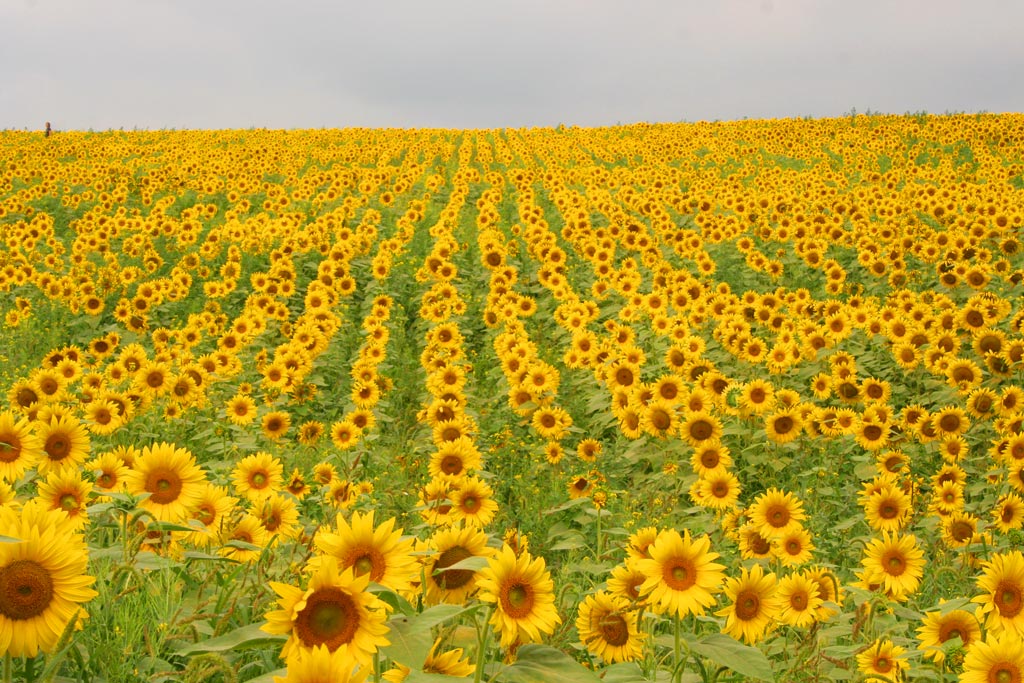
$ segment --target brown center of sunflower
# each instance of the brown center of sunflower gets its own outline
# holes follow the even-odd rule
[[[678,388],[674,384],[668,383],[660,386],[659,389],[659,395],[666,400],[672,400],[676,398],[678,394]]]
[[[899,576],[903,574],[906,568],[906,560],[899,554],[892,554],[885,558],[884,567],[887,573],[892,576]]]
[[[468,496],[464,498],[463,497],[462,506],[465,511],[472,512],[476,510],[478,506],[478,500],[474,497]]]
[[[671,417],[664,409],[655,409],[651,411],[650,420],[655,429],[659,431],[666,431],[671,425]]]
[[[866,425],[863,430],[863,434],[866,439],[870,441],[876,441],[880,439],[882,435],[882,430],[880,426],[872,424]]]
[[[752,532],[748,539],[748,545],[753,553],[757,555],[764,555],[770,552],[771,547],[769,542],[757,532]]]
[[[20,439],[14,434],[8,433],[6,434],[0,434],[0,462],[10,463],[18,459],[21,454],[21,444]]]
[[[610,645],[615,646],[623,646],[628,642],[629,636],[628,624],[624,617],[618,614],[607,614],[602,617],[597,625],[602,639]]]
[[[776,528],[781,528],[786,526],[790,520],[790,514],[787,508],[783,506],[773,506],[767,511],[766,518],[769,524]]]
[[[808,595],[802,592],[798,592],[791,595],[789,601],[791,608],[797,611],[802,611],[806,609],[808,604]]]
[[[178,473],[167,467],[157,467],[147,474],[145,488],[151,495],[149,500],[157,504],[163,505],[176,501],[182,490],[183,483]]]
[[[459,475],[463,470],[463,460],[457,455],[446,455],[441,461],[440,468],[443,473],[449,475]]]
[[[385,568],[385,564],[384,559],[378,551],[371,549],[362,549],[351,565],[356,575],[370,574],[370,581],[378,582],[383,576]]]
[[[262,471],[256,471],[251,474],[249,482],[252,488],[264,488],[268,482],[268,478],[266,473]]]
[[[875,661],[875,670],[881,673],[885,673],[891,670],[892,666],[892,662],[888,658],[884,656],[879,656]]]
[[[1018,683],[1022,680],[1020,668],[1014,664],[1007,662],[999,662],[996,666],[990,673],[989,680],[995,683]]]
[[[781,435],[789,433],[793,428],[795,423],[791,417],[787,416],[782,416],[775,419],[773,426],[776,432]]]
[[[194,512],[194,518],[202,522],[204,525],[208,526],[215,520],[215,511],[212,505],[207,504],[203,504]]]
[[[0,614],[11,620],[26,620],[42,614],[50,604],[54,596],[53,583],[49,571],[33,560],[18,560],[0,569]]]
[[[149,387],[154,389],[159,388],[164,384],[164,377],[162,373],[158,371],[147,373],[145,382]]]
[[[332,652],[340,646],[349,643],[355,637],[360,622],[358,606],[350,595],[339,588],[329,587],[315,590],[307,599],[305,607],[297,616],[294,628],[296,636],[308,647],[324,645]]]
[[[752,590],[744,590],[737,595],[735,603],[735,612],[736,618],[744,621],[748,621],[757,617],[760,612],[760,600],[758,594]]]
[[[441,431],[441,435],[442,441],[454,441],[459,438],[462,434],[461,430],[458,427],[448,426]]]
[[[532,588],[529,584],[513,583],[504,590],[501,595],[500,601],[502,609],[506,614],[514,619],[521,619],[530,615],[534,604],[534,593]]]
[[[38,396],[31,388],[21,388],[16,395],[16,401],[20,407],[27,408],[38,401]]]
[[[950,527],[950,534],[953,539],[958,542],[965,542],[972,538],[975,529],[969,523],[962,521],[956,521]]]
[[[960,420],[958,416],[951,414],[947,415],[944,415],[939,421],[938,425],[940,429],[945,432],[954,432],[958,430],[960,426]]]
[[[59,508],[69,512],[79,508],[79,503],[77,497],[70,493],[62,494],[59,499]]]
[[[712,484],[711,493],[715,498],[726,498],[731,490],[727,481],[719,479]]]
[[[714,450],[708,450],[701,453],[700,460],[702,466],[708,469],[715,469],[721,461],[720,454]]]
[[[686,590],[695,584],[696,580],[696,569],[691,560],[684,558],[679,558],[666,565],[663,575],[666,583],[672,590],[681,591]]]
[[[878,516],[884,519],[895,519],[899,514],[899,508],[893,501],[886,501],[879,507]]]
[[[102,488],[108,489],[113,487],[116,483],[116,478],[114,474],[107,472],[103,472],[97,479],[97,484]]]
[[[56,462],[60,461],[67,457],[71,451],[71,443],[69,438],[63,433],[54,433],[49,436],[45,442],[44,449],[49,459]]]
[[[998,584],[994,592],[994,601],[998,609],[1001,616],[1005,618],[1012,618],[1019,614],[1024,606],[1024,601],[1022,601],[1022,591],[1020,586],[1014,583],[1008,581],[1004,581]]]
[[[703,419],[699,419],[690,424],[689,431],[692,438],[698,441],[702,441],[710,438],[713,433],[713,425],[708,421]]]
[[[634,374],[629,368],[619,368],[615,374],[615,381],[620,386],[627,387],[632,385],[634,381]]]
[[[434,565],[435,581],[438,586],[445,590],[452,590],[460,588],[471,582],[475,573],[471,570],[460,569],[452,570],[444,569],[474,555],[470,551],[460,546],[454,546],[441,553]]]

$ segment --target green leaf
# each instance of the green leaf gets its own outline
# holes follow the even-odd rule
[[[245,683],[275,683],[275,677],[284,678],[287,674],[287,668],[280,668],[282,669],[275,670],[254,678],[248,679]]]
[[[725,634],[718,633],[706,635],[698,640],[691,640],[687,638],[691,651],[720,665],[725,666],[742,675],[747,677],[765,680],[773,680],[773,674],[770,662],[764,654],[759,649],[744,644]]]
[[[2,535],[0,535],[0,543],[20,543],[25,542],[19,538]]]
[[[230,650],[271,645],[279,647],[287,640],[287,636],[271,634],[261,630],[261,624],[251,624],[239,628],[224,635],[197,643],[187,645],[179,649],[176,654],[185,655],[214,652],[222,652]]]
[[[434,673],[429,673],[413,669],[403,680],[404,683],[455,683],[473,681],[473,677],[455,677],[447,675]]]
[[[634,662],[622,662],[609,666],[603,670],[601,678],[606,683],[648,683],[648,679],[643,676],[641,668]]]
[[[477,607],[466,608],[458,605],[441,604],[428,608],[418,615],[410,616],[400,614],[392,617],[387,622],[390,630],[387,636],[392,643],[381,652],[395,661],[415,669],[421,668],[434,644],[434,637],[431,631],[433,627]]]
[[[510,683],[550,683],[554,681],[561,683],[600,683],[601,679],[592,671],[559,650],[545,645],[529,644],[520,648],[517,654],[517,660],[512,664],[500,670],[492,680]]]
[[[451,565],[435,571],[433,575],[452,570],[459,570],[476,572],[487,566],[487,558],[478,556],[472,556]]]

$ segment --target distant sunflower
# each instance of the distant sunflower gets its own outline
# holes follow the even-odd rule
[[[253,562],[259,559],[270,538],[264,527],[261,519],[253,514],[247,513],[236,519],[229,519],[221,526],[216,540],[221,545],[217,552],[222,556],[235,561],[244,563]]]
[[[600,657],[604,662],[613,663],[628,661],[635,661],[642,658],[645,634],[638,630],[638,615],[627,599],[605,591],[600,591],[589,596],[579,605],[576,626],[580,641],[588,651]]]
[[[1004,534],[1024,526],[1024,501],[1015,493],[1011,492],[1000,497],[992,512],[996,528]]]
[[[640,588],[647,579],[646,575],[640,570],[637,559],[627,558],[624,564],[619,565],[613,568],[607,581],[607,588],[610,593],[635,603],[641,601]]]
[[[738,478],[730,472],[723,469],[708,471],[701,475],[691,488],[690,495],[696,505],[722,511],[731,509],[736,506],[741,490],[741,485]]]
[[[872,539],[865,548],[862,562],[865,580],[870,584],[878,584],[889,597],[901,601],[917,591],[923,572],[925,563],[923,550],[918,547],[916,537],[912,535],[894,535],[884,531],[882,538]]]
[[[702,614],[715,603],[717,594],[721,589],[724,578],[723,566],[713,562],[720,555],[710,551],[710,540],[706,535],[693,540],[687,529],[682,537],[673,529],[662,531],[649,550],[652,559],[639,560],[636,565],[647,577],[640,589],[640,594],[650,601],[652,609],[657,613],[669,613],[681,618],[687,614]]]
[[[356,575],[352,569],[340,569],[333,558],[327,557],[310,577],[306,589],[277,582],[270,582],[270,587],[277,593],[279,609],[266,613],[267,623],[260,628],[271,634],[289,634],[281,654],[289,663],[298,657],[307,656],[316,646],[323,646],[332,652],[341,650],[351,660],[368,669],[372,666],[373,655],[379,648],[387,645],[386,605],[367,590],[369,575]]]
[[[757,525],[762,536],[768,540],[785,534],[800,526],[806,518],[802,502],[792,493],[773,488],[770,489],[758,496],[750,507],[749,514],[752,522]]]
[[[349,523],[341,515],[337,515],[334,527],[323,528],[315,537],[317,551],[335,559],[342,570],[352,568],[357,576],[368,575],[370,581],[399,592],[410,589],[414,575],[418,575],[419,567],[413,553],[413,539],[402,539],[402,528],[395,528],[396,519],[392,518],[374,526],[374,511],[364,514],[354,512]]]
[[[784,566],[790,567],[808,563],[812,558],[812,552],[815,548],[810,533],[805,529],[800,527],[774,538],[773,550]]]
[[[273,543],[275,538],[280,540],[297,538],[302,532],[302,527],[299,523],[299,514],[294,498],[279,493],[275,493],[260,500],[253,505],[253,512],[260,520],[268,536],[270,542]]]
[[[124,490],[126,477],[129,469],[119,457],[113,452],[108,451],[99,455],[83,465],[83,470],[94,473],[95,490],[101,494],[105,492],[120,492]]]
[[[428,471],[432,477],[458,478],[468,474],[469,472],[480,468],[481,464],[480,453],[469,437],[461,437],[453,441],[442,442],[431,456],[428,465]]]
[[[53,416],[45,422],[37,422],[37,435],[42,444],[43,456],[37,463],[39,473],[45,475],[52,471],[68,468],[78,468],[89,456],[90,442],[88,432],[78,419],[70,415],[65,416]]]
[[[201,498],[203,485],[206,480],[204,471],[197,466],[194,456],[187,450],[169,443],[158,443],[144,448],[126,477],[126,486],[129,492],[136,495],[146,493],[151,494],[138,504],[161,521],[177,522],[185,520]]]
[[[43,482],[38,482],[37,497],[48,508],[54,510],[61,510],[66,513],[73,529],[77,531],[85,527],[89,520],[87,508],[89,497],[93,487],[91,482],[82,479],[82,472],[78,469],[53,470]]]
[[[905,649],[894,644],[886,637],[875,641],[866,649],[856,656],[858,668],[861,674],[884,680],[896,681],[901,679],[903,671],[908,667],[904,657]]]
[[[0,534],[21,542],[0,543],[0,642],[5,643],[4,652],[13,657],[35,657],[39,652],[48,653],[53,651],[66,627],[74,619],[78,619],[75,628],[79,628],[85,615],[80,607],[98,595],[91,587],[96,579],[87,574],[88,550],[81,536],[75,533],[64,512],[49,509],[38,502],[30,501],[18,510],[5,506],[0,507]]]
[[[309,492],[310,488],[304,474],[298,468],[294,468],[288,479],[284,485],[284,489],[296,498],[300,500],[306,496]]]
[[[486,527],[493,519],[498,509],[498,505],[494,498],[493,489],[482,480],[476,477],[467,477],[459,481],[450,495],[451,505],[451,516],[453,520],[463,520],[468,526]]]
[[[247,425],[254,421],[257,414],[257,408],[254,400],[249,396],[245,394],[238,394],[228,400],[226,407],[226,413],[229,420],[232,424],[243,426]]]
[[[767,415],[764,419],[765,431],[768,438],[777,443],[787,443],[796,439],[804,426],[800,412],[792,408],[786,408]]]
[[[262,430],[264,435],[267,439],[274,440],[282,438],[288,431],[291,425],[291,415],[285,411],[277,410],[266,413],[262,419]]]
[[[196,527],[192,520],[198,521],[202,525],[194,531],[189,533],[187,540],[194,545],[201,547],[206,547],[219,535],[221,528],[230,518],[238,499],[229,495],[226,487],[217,486],[207,481],[203,486],[198,503],[191,512],[190,526]]]
[[[790,574],[780,579],[777,588],[777,593],[781,606],[777,619],[782,623],[800,628],[809,626],[817,621],[817,610],[822,606],[822,599],[819,594],[817,582],[807,574],[801,572]]]
[[[692,447],[698,448],[707,442],[717,442],[722,436],[722,427],[720,421],[708,412],[704,411],[687,411],[684,415],[680,428],[681,435]]]
[[[232,479],[236,493],[251,501],[257,501],[275,493],[281,489],[283,481],[283,465],[279,459],[268,453],[260,451],[245,457],[236,464],[232,473]]]
[[[28,468],[34,467],[43,455],[43,444],[32,428],[28,420],[9,411],[2,411],[0,415],[0,481],[16,482]]]
[[[911,499],[902,488],[887,482],[872,492],[862,500],[866,518],[871,528],[877,531],[896,532],[902,529],[909,520],[911,508]]]
[[[769,630],[783,606],[777,594],[777,578],[772,572],[765,574],[762,566],[758,564],[753,566],[749,571],[744,567],[740,577],[727,579],[724,588],[725,595],[729,603],[722,609],[715,612],[716,616],[727,617],[722,632],[751,644],[758,642]]]
[[[490,622],[500,637],[502,647],[507,648],[520,643],[539,642],[543,633],[550,635],[561,621],[555,606],[554,584],[542,557],[534,558],[527,551],[517,556],[509,546],[505,545],[499,554],[488,559],[488,565],[480,571],[476,581],[480,600],[496,604]]]

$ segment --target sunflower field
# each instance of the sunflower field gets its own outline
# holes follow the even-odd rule
[[[0,649],[6,681],[505,682],[953,681],[1010,683],[1024,680],[1024,163],[1024,115],[891,116],[502,130],[382,129],[0,133]]]

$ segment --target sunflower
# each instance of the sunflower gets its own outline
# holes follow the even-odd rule
[[[287,432],[291,425],[291,415],[285,411],[276,410],[266,413],[262,419],[262,431],[265,437],[270,440],[276,440],[282,438]]]
[[[310,488],[303,473],[298,468],[294,468],[288,479],[284,485],[284,489],[293,496],[300,500],[306,496],[309,492]]]
[[[531,421],[531,425],[540,436],[548,440],[560,440],[564,435],[567,429],[571,427],[573,423],[571,416],[564,409],[554,406],[543,406],[534,411]]]
[[[773,554],[778,557],[784,566],[796,566],[809,562],[812,558],[812,552],[815,548],[810,533],[801,526],[784,534],[777,536],[772,543]]]
[[[413,577],[419,573],[418,563],[412,554],[413,539],[402,539],[402,528],[395,529],[396,520],[392,518],[374,527],[374,510],[364,514],[354,512],[350,522],[346,522],[342,515],[337,515],[335,526],[322,529],[315,535],[315,544],[319,552],[336,560],[340,569],[352,568],[356,575],[368,575],[370,581],[399,592],[411,589]]]
[[[680,618],[690,613],[702,614],[716,602],[715,594],[720,591],[724,579],[723,566],[712,561],[720,555],[710,551],[710,539],[705,535],[695,540],[691,539],[688,529],[681,538],[677,531],[670,529],[661,532],[649,549],[651,558],[637,561],[637,567],[647,577],[639,590],[641,595],[648,600],[656,613],[670,613]]]
[[[985,618],[985,625],[991,632],[1012,634],[1019,638],[1024,637],[1024,556],[1019,549],[1005,553],[997,553],[988,561],[982,563],[983,571],[981,576],[977,578],[977,584],[982,593],[972,600],[981,605],[979,611]]]
[[[678,419],[675,405],[662,399],[653,399],[642,409],[641,425],[644,431],[652,436],[659,438],[666,438],[675,432],[678,426]]]
[[[885,482],[862,499],[861,503],[864,508],[867,521],[871,528],[877,531],[896,532],[902,529],[909,520],[911,508],[911,499],[903,489],[889,482]]]
[[[461,437],[452,441],[442,442],[431,456],[428,465],[428,471],[432,477],[454,479],[464,476],[470,471],[480,468],[481,464],[480,453],[469,437]]]
[[[978,533],[977,528],[979,520],[977,516],[961,511],[955,511],[942,518],[941,526],[943,542],[950,548],[962,548],[973,543],[979,543],[982,537]]]
[[[952,406],[941,409],[931,416],[932,425],[937,435],[941,437],[945,437],[963,434],[970,428],[970,421],[963,410],[956,406]]]
[[[883,638],[875,641],[867,648],[856,656],[858,668],[861,674],[889,681],[896,681],[901,680],[902,674],[907,665],[904,659],[905,649],[893,644],[889,639]]]
[[[774,407],[775,401],[775,392],[774,387],[770,382],[763,380],[753,380],[742,386],[739,398],[739,407],[746,414],[761,415]]]
[[[343,651],[348,658],[367,668],[371,667],[373,654],[381,647],[390,644],[387,638],[386,605],[371,593],[367,592],[369,575],[356,575],[352,568],[340,569],[333,557],[325,557],[310,578],[306,589],[276,582],[270,582],[271,587],[279,597],[278,602],[280,609],[266,613],[267,623],[260,628],[269,634],[289,634],[281,654],[289,663],[298,657],[306,657],[316,646],[324,646],[331,652]]]
[[[238,562],[245,563],[257,561],[261,557],[263,550],[270,539],[260,518],[249,512],[236,519],[230,520],[226,519],[220,528],[216,539],[220,546],[218,553],[222,556]]]
[[[338,473],[335,466],[330,463],[323,462],[314,465],[313,472],[314,481],[319,485],[324,486],[328,485],[333,481],[338,478]]]
[[[254,514],[259,518],[270,539],[272,545],[276,539],[296,539],[302,532],[302,528],[299,523],[299,515],[294,498],[278,493],[274,493],[256,502],[253,507]]]
[[[775,574],[770,572],[765,574],[762,566],[758,564],[749,570],[743,568],[740,577],[727,579],[724,588],[725,595],[730,603],[714,613],[727,618],[722,632],[751,644],[757,642],[769,631],[773,621],[784,606],[777,594],[777,580]]]
[[[774,488],[770,488],[756,498],[749,510],[750,519],[759,529],[761,535],[769,540],[787,533],[800,526],[806,518],[802,503],[794,494]]]
[[[613,568],[607,581],[607,588],[610,593],[628,600],[634,603],[642,602],[640,588],[648,578],[640,569],[638,565],[639,560],[628,557],[624,563]]]
[[[318,645],[306,651],[297,653],[288,664],[285,677],[273,676],[274,683],[365,683],[371,668],[359,665],[357,661],[351,658],[346,650],[339,648],[332,653],[326,645]]]
[[[973,614],[964,610],[956,609],[945,612],[941,611],[934,611],[926,613],[923,618],[923,624],[917,630],[920,647],[926,657],[930,658],[937,662],[943,662],[946,656],[944,648],[946,643],[954,639],[959,639],[961,646],[968,647],[981,638],[981,627]]]
[[[471,569],[447,569],[471,557],[489,557],[494,554],[494,549],[487,545],[488,536],[480,530],[470,527],[441,530],[435,533],[429,541],[435,555],[428,563],[426,578],[426,603],[431,604],[442,602],[452,604],[461,604],[477,587],[474,582],[478,573]]]
[[[781,609],[776,619],[782,623],[800,628],[809,626],[817,621],[817,615],[823,601],[819,593],[817,582],[808,574],[801,572],[790,574],[780,579],[777,588],[777,596],[781,604]]]
[[[238,499],[229,495],[226,487],[217,486],[206,481],[202,488],[198,502],[191,512],[190,520],[190,526],[198,526],[192,520],[201,523],[201,527],[187,536],[186,540],[194,545],[202,547],[208,546],[220,533],[222,525],[229,519]]]
[[[960,677],[960,683],[1022,683],[1024,679],[1024,641],[1010,633],[987,633],[985,639],[976,641],[967,651],[963,664],[963,671]]]
[[[1015,529],[1020,529],[1024,524],[1024,501],[1015,493],[1011,492],[1000,497],[995,506],[992,512],[992,516],[997,529],[1004,534]]]
[[[125,487],[125,479],[129,469],[119,457],[112,451],[103,453],[83,465],[84,470],[93,473],[95,478],[95,489],[98,493],[123,491]]]
[[[720,421],[710,413],[702,410],[698,411],[687,410],[685,413],[679,430],[683,438],[694,448],[698,448],[707,442],[717,442],[722,436],[722,427]]]
[[[737,477],[723,468],[704,473],[692,484],[689,494],[696,505],[722,511],[735,508],[741,489],[741,485]]]
[[[729,468],[734,464],[728,447],[718,441],[708,441],[696,448],[691,456],[690,461],[694,473],[702,477],[712,472],[718,472]]]
[[[482,528],[487,526],[493,519],[498,507],[493,491],[484,481],[476,477],[466,477],[458,482],[449,497],[452,505],[451,516],[453,520],[463,520],[468,525]]]
[[[561,621],[555,606],[554,585],[543,558],[533,558],[528,551],[518,555],[509,546],[504,545],[500,553],[488,559],[488,565],[480,571],[476,580],[480,600],[496,604],[490,622],[500,637],[502,647],[509,648],[516,644],[540,641],[542,633],[550,635]]]
[[[889,597],[902,601],[917,590],[925,566],[924,553],[918,546],[916,537],[912,535],[901,536],[883,532],[883,537],[874,539],[866,545],[862,561],[865,581],[870,584],[878,584]]]
[[[82,479],[82,472],[78,469],[54,470],[47,475],[46,480],[38,484],[37,499],[41,501],[45,507],[54,510],[62,510],[67,513],[71,528],[77,531],[83,529],[87,524],[89,520],[87,509],[89,495],[92,490],[92,484],[88,481]]]
[[[232,472],[232,476],[235,492],[251,501],[258,501],[279,491],[283,483],[283,465],[280,460],[268,453],[260,451],[244,458],[237,463]]]
[[[602,443],[595,439],[589,438],[580,441],[577,446],[577,456],[583,461],[589,463],[595,462],[603,449]]]
[[[843,604],[844,596],[836,576],[826,568],[814,567],[804,570],[804,574],[815,582],[818,596],[823,603],[816,609],[815,617],[819,621],[825,621],[838,613],[829,603],[837,606]]]
[[[37,435],[42,444],[43,456],[36,465],[40,474],[45,475],[52,471],[68,468],[77,468],[89,457],[90,441],[87,430],[74,416],[53,416],[45,422],[37,422]]]
[[[633,560],[650,559],[650,547],[657,539],[659,532],[655,526],[641,528],[628,537],[625,549],[627,553],[628,558]]]
[[[351,507],[355,504],[358,492],[355,486],[350,481],[341,479],[334,479],[328,486],[325,496],[328,503],[334,507],[340,509],[347,509]]]
[[[250,424],[255,418],[257,414],[257,408],[255,402],[249,395],[243,394],[237,394],[227,401],[225,408],[227,417],[231,423],[240,426],[244,426]]]
[[[435,526],[445,526],[451,523],[451,505],[449,497],[452,487],[452,483],[446,479],[432,479],[418,491],[417,508],[425,521],[429,524]]]
[[[567,485],[567,490],[569,497],[573,500],[585,497],[590,495],[594,486],[594,482],[585,475],[579,475],[572,478]]]
[[[29,501],[17,511],[7,506],[0,507],[0,535],[18,539],[22,542],[0,543],[0,642],[6,655],[16,657],[35,657],[39,652],[52,653],[71,619],[77,619],[76,629],[85,615],[80,606],[98,595],[91,587],[95,579],[87,574],[88,550],[81,536],[75,532],[65,513],[49,509],[38,501]]]
[[[144,448],[125,478],[127,491],[135,495],[149,493],[148,497],[140,501],[140,505],[160,521],[178,522],[185,520],[199,502],[206,479],[203,470],[198,467],[192,454],[186,449],[167,443],[158,443]]]
[[[778,410],[766,416],[764,422],[766,435],[771,440],[777,443],[787,443],[797,439],[803,427],[803,419],[800,412],[793,408]]]
[[[441,676],[456,677],[465,680],[475,672],[475,666],[465,657],[462,648],[457,648],[441,653],[436,652],[442,641],[437,640],[419,670],[424,673]],[[396,662],[394,667],[381,675],[382,680],[392,683],[402,683],[411,673],[411,668],[401,663]]]
[[[43,443],[37,436],[26,418],[20,418],[14,412],[4,411],[0,413],[0,481],[16,482],[26,470],[33,467],[43,455]]]
[[[123,420],[117,408],[113,402],[102,399],[97,399],[92,401],[86,406],[85,413],[88,429],[94,435],[105,435],[113,433],[123,424]]]
[[[760,526],[752,521],[749,521],[738,530],[738,540],[740,552],[743,559],[766,559],[772,556],[773,547],[771,541],[771,537],[765,539],[760,530]]]
[[[589,652],[600,657],[605,663],[614,663],[628,661],[635,661],[642,658],[645,635],[638,630],[638,615],[627,599],[605,591],[600,591],[589,596],[579,605],[576,626],[580,641]]]

